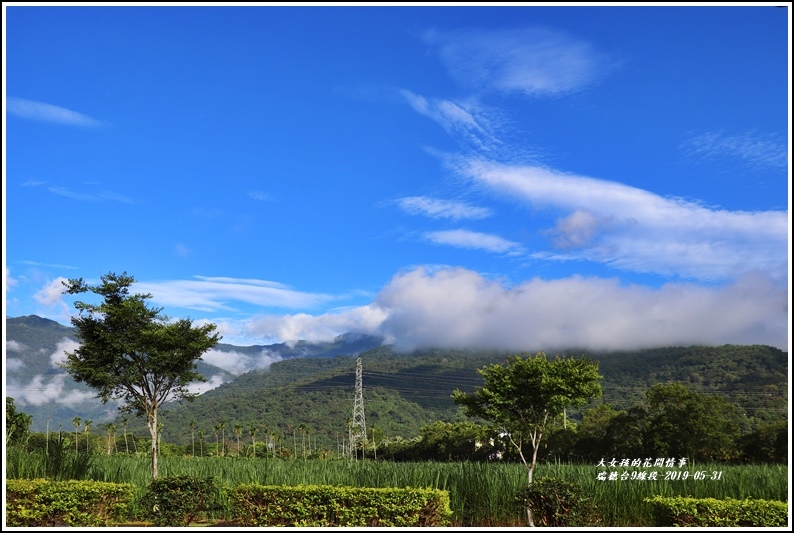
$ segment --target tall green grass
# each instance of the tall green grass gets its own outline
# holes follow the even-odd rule
[[[524,514],[515,502],[515,496],[526,481],[526,472],[521,464],[489,463],[439,463],[433,462],[399,463],[365,460],[301,460],[206,457],[187,458],[163,457],[159,460],[160,476],[185,474],[199,477],[214,476],[220,483],[230,486],[251,483],[270,485],[294,485],[307,484],[366,487],[432,487],[449,491],[454,526],[522,526]],[[691,472],[688,480],[665,480],[662,472],[657,481],[624,480],[604,481],[597,480],[597,473],[605,469],[590,465],[552,464],[538,464],[534,477],[556,477],[579,484],[593,499],[601,515],[603,526],[654,526],[651,507],[642,499],[656,495],[726,498],[757,498],[787,501],[788,470],[785,465],[691,465],[682,469]],[[150,459],[142,457],[95,455],[88,477],[95,480],[134,484],[142,491],[151,480]],[[34,464],[34,453],[14,457],[15,472],[25,477],[39,477],[35,467],[21,468],[19,462]],[[701,471],[722,471],[721,480],[695,480],[692,472]],[[233,519],[229,505],[214,518]]]

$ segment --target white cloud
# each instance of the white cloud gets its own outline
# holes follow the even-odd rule
[[[578,245],[577,250],[558,254],[544,253],[535,257],[553,259],[580,259],[601,262],[626,270],[673,275],[708,281],[731,279],[748,272],[760,271],[785,280],[788,268],[787,248],[789,225],[787,211],[765,211],[753,212],[712,209],[687,201],[662,197],[646,191],[614,182],[567,174],[540,167],[504,165],[486,161],[469,159],[461,161],[457,168],[465,177],[534,206],[549,207],[573,213],[561,219],[551,231],[557,238],[557,245]]]
[[[202,394],[210,390],[214,389],[218,387],[224,383],[223,377],[220,375],[214,375],[209,378],[207,382],[194,382],[188,385],[187,388],[190,393],[198,394]]]
[[[517,92],[533,96],[562,94],[577,90],[596,81],[608,65],[608,60],[588,43],[573,38],[561,32],[542,28],[527,28],[514,30],[494,31],[475,30],[448,32],[432,31],[425,33],[425,42],[434,48],[452,77],[464,85],[479,90],[493,90],[505,92]]]
[[[6,352],[19,352],[25,350],[27,347],[23,344],[17,341],[13,340],[6,340]]]
[[[333,296],[323,294],[295,291],[282,284],[262,280],[196,276],[196,280],[184,280],[149,282],[140,282],[135,284],[135,290],[144,293],[151,293],[154,301],[165,306],[173,306],[204,311],[230,310],[228,301],[240,301],[264,307],[298,308],[313,307],[332,300]]]
[[[7,97],[7,111],[11,114],[23,118],[82,127],[95,127],[102,126],[104,123],[84,114],[61,107],[50,104],[14,97]]]
[[[110,191],[105,191],[97,193],[78,193],[61,186],[55,186],[51,187],[48,187],[48,191],[58,195],[77,200],[84,201],[115,201],[132,205],[136,203],[135,201],[120,194]]]
[[[471,231],[462,229],[451,230],[428,232],[424,234],[424,237],[434,243],[439,244],[449,245],[462,248],[475,249],[479,249],[491,252],[499,253],[520,254],[522,249],[521,245],[494,235]]]
[[[264,349],[256,355],[250,355],[234,351],[224,351],[216,349],[211,349],[202,356],[202,360],[207,363],[218,367],[235,375],[239,375],[254,369],[263,369],[268,367],[273,363],[281,360],[280,356]]]
[[[498,143],[490,125],[491,121],[486,115],[473,101],[465,104],[442,99],[428,99],[407,90],[399,90],[400,94],[416,112],[433,120],[444,128],[447,133],[481,150],[487,150]]]
[[[682,146],[685,152],[693,156],[708,158],[720,157],[741,160],[751,166],[784,169],[788,168],[788,145],[776,137],[755,132],[746,132],[735,135],[727,135],[721,132],[706,132],[688,139]]]
[[[420,268],[399,275],[379,294],[375,303],[388,315],[379,328],[380,334],[396,341],[399,348],[413,348],[418,346],[495,348],[522,351],[575,348],[598,349],[623,349],[695,344],[767,344],[786,349],[788,330],[787,294],[764,276],[747,276],[724,288],[710,288],[674,282],[657,289],[635,286],[624,286],[616,279],[573,277],[550,281],[535,279],[513,286],[505,286],[466,269],[448,269],[431,274]]]
[[[7,373],[12,373],[18,371],[24,367],[24,363],[21,359],[10,357],[6,357],[4,367]],[[9,344],[15,341],[7,341],[7,349]]]
[[[302,313],[293,315],[259,317],[252,320],[247,324],[247,329],[250,334],[255,335],[269,339],[268,342],[295,342],[299,340],[304,340],[310,342],[322,342],[331,341],[339,335],[349,332],[377,335],[381,324],[387,315],[386,311],[376,305],[367,305],[342,311],[315,316]]]
[[[271,200],[271,199],[270,195],[262,191],[249,191],[248,196],[256,200],[263,201],[267,201]]]
[[[190,255],[191,251],[187,246],[182,243],[176,243],[174,250],[175,254],[180,257],[186,257]]]
[[[53,367],[58,368],[58,364],[66,361],[67,357],[65,352],[72,352],[80,346],[79,342],[66,338],[59,341],[54,352],[49,356],[50,362]]]
[[[6,290],[9,290],[13,288],[18,283],[16,279],[11,276],[11,273],[9,268],[4,266],[5,270],[5,286]]]
[[[57,306],[66,306],[62,299],[66,289],[62,283],[69,281],[63,277],[59,277],[54,280],[44,285],[38,292],[34,294],[34,299],[39,303],[48,307]]]
[[[589,246],[593,241],[596,236],[612,225],[612,219],[597,216],[587,211],[579,209],[575,211],[569,216],[559,219],[554,229],[548,232],[554,236],[554,245],[559,248],[566,249],[579,248]]]
[[[12,380],[8,380],[6,394],[12,397],[21,404],[42,405],[49,403],[57,403],[63,405],[72,405],[92,400],[95,396],[95,392],[88,392],[67,388],[66,383],[68,378],[67,374],[58,374],[48,379],[41,375],[36,375],[28,384],[22,384]]]
[[[491,216],[491,210],[487,208],[472,206],[465,203],[442,200],[419,196],[413,197],[405,197],[397,200],[397,204],[407,213],[424,215],[432,218],[457,220],[466,219],[483,219]]]

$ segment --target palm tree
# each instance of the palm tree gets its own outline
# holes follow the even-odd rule
[[[114,423],[108,423],[104,426],[106,427],[107,447],[107,455],[112,455],[112,450],[115,446],[115,439],[117,427]]]
[[[234,433],[237,438],[237,453],[238,457],[241,456],[241,452],[240,439],[241,436],[243,431],[243,427],[241,423],[235,422],[234,427]]]
[[[195,443],[194,438],[196,425],[196,421],[192,420],[190,423],[191,434],[192,452],[192,456],[195,457]]]
[[[121,422],[124,432],[125,448],[127,456],[129,454],[129,450],[127,438],[127,428],[129,421],[127,417],[124,417],[121,421]]]
[[[205,432],[204,429],[200,429],[198,432],[199,439],[200,443],[200,454],[203,458],[203,448]]]
[[[92,424],[92,420],[88,419],[85,421],[85,425],[84,430],[86,434],[86,451],[89,452],[90,438],[89,439],[90,429]]]
[[[75,428],[75,439],[76,453],[79,453],[78,444],[79,437],[78,430],[81,424],[81,418],[76,416],[75,416],[73,420],[73,425]]]
[[[219,437],[222,427],[222,423],[218,423],[213,427],[216,438],[216,455],[220,455],[219,441]]]
[[[45,454],[49,455],[48,454],[49,433],[49,431],[50,415],[48,415],[47,418],[46,434],[45,447]]]
[[[258,431],[257,425],[253,424],[249,427],[249,434],[250,434],[252,438],[252,442],[253,456],[255,459],[256,455],[256,443],[255,438]]]
[[[222,443],[221,449],[222,455],[226,456],[225,455],[225,429],[227,422],[228,421],[224,420],[220,422],[220,426],[222,439],[221,445]]]
[[[305,441],[306,431],[306,427],[307,427],[305,423],[302,423],[298,426],[302,433],[302,455],[305,460],[306,457]]]

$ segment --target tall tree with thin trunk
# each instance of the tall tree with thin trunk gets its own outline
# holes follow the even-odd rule
[[[243,432],[243,426],[239,422],[235,422],[234,427],[234,433],[237,439],[237,453],[238,457],[242,455],[241,452],[241,448],[240,439]]]
[[[81,425],[82,421],[80,417],[75,416],[73,419],[73,425],[75,428],[75,441],[76,453],[79,453],[79,448],[78,444],[79,440],[79,436],[78,429]]]
[[[97,396],[105,403],[111,400],[121,400],[123,411],[132,411],[144,417],[151,437],[151,463],[152,479],[158,476],[157,461],[158,414],[163,403],[170,400],[193,399],[196,395],[187,389],[192,382],[206,380],[197,370],[196,361],[219,341],[214,323],[194,327],[189,319],[172,320],[161,314],[162,308],[149,307],[146,301],[152,294],[130,294],[129,290],[135,281],[131,275],[110,273],[101,277],[101,283],[95,286],[87,285],[83,279],[73,279],[63,283],[68,294],[92,293],[103,298],[100,304],[76,301],[75,306],[80,313],[71,320],[81,345],[72,352],[66,352],[67,359],[62,365],[77,382],[83,382],[98,392]]]
[[[581,407],[602,394],[598,363],[584,358],[560,357],[550,360],[541,352],[532,357],[511,356],[505,364],[492,364],[478,370],[484,379],[485,385],[469,395],[457,389],[452,394],[453,400],[464,407],[467,416],[476,417],[489,421],[505,436],[516,449],[527,473],[527,485],[531,484],[541,441],[548,422],[571,406]],[[527,521],[529,526],[534,526],[531,509],[527,508]],[[525,456],[523,447],[528,444],[532,455],[529,461]]]
[[[121,423],[123,428],[125,445],[125,451],[128,456],[129,454],[129,450],[127,436],[127,428],[129,421],[130,420],[126,417],[122,418]]]
[[[93,421],[89,419],[86,419],[84,427],[84,431],[86,435],[86,453],[90,452],[90,429],[92,425]]]
[[[258,427],[254,424],[252,424],[249,428],[249,434],[251,435],[252,439],[252,444],[253,456],[255,459],[256,455],[256,435],[258,431]]]
[[[195,435],[196,421],[192,419],[190,425],[191,433],[192,455],[194,458],[195,456]]]

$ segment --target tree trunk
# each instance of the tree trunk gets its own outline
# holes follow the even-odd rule
[[[157,438],[158,434],[157,427],[157,412],[155,411],[150,415],[148,417],[147,424],[151,437],[151,457],[152,479],[156,479],[158,475],[157,446]]]

